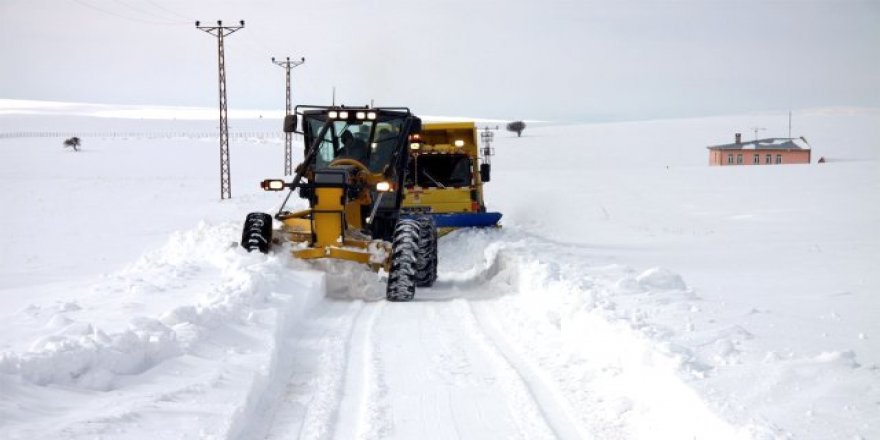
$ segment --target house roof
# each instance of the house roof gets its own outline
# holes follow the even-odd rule
[[[718,150],[801,150],[810,149],[809,144],[803,136],[798,138],[768,138],[742,142],[710,146],[706,147],[709,149]]]

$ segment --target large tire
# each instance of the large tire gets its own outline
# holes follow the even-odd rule
[[[256,212],[248,214],[244,223],[242,235],[241,246],[250,252],[257,250],[263,253],[268,253],[272,237],[272,218],[269,214]]]
[[[415,281],[417,260],[417,252],[419,240],[419,225],[417,221],[412,219],[400,219],[397,224],[394,231],[392,245],[391,265],[386,292],[387,299],[391,301],[409,301],[413,299],[416,285]]]
[[[436,224],[432,216],[427,215],[418,218],[419,228],[419,240],[418,244],[415,283],[416,287],[429,287],[433,285],[437,278],[437,272],[438,254],[437,243],[438,237]]]

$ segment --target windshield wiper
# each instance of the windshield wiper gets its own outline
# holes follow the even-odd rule
[[[434,178],[426,171],[422,170],[422,174],[426,176],[427,177],[439,187],[442,189],[443,189],[447,188],[441,183]]]

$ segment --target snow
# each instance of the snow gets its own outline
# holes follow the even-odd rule
[[[505,213],[502,229],[457,231],[440,240],[439,279],[432,289],[419,289],[413,303],[384,302],[384,276],[350,262],[295,260],[286,249],[266,255],[247,254],[236,245],[245,214],[276,209],[284,195],[260,192],[258,181],[282,174],[281,137],[244,136],[231,142],[233,199],[218,201],[217,140],[206,136],[214,122],[186,117],[188,109],[99,106],[2,100],[0,134],[27,131],[149,132],[156,135],[83,136],[83,152],[64,151],[60,137],[0,137],[0,227],[0,362],[0,437],[9,438],[611,438],[851,439],[879,437],[879,311],[880,211],[880,111],[873,109],[813,109],[794,112],[795,134],[810,139],[814,158],[827,157],[826,164],[749,167],[709,167],[706,148],[757,125],[787,129],[787,112],[676,120],[528,127],[521,138],[499,131],[486,199],[491,209]],[[274,132],[281,124],[272,112],[255,112],[230,122],[241,131]]]

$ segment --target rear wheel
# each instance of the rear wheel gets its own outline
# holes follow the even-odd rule
[[[250,252],[256,250],[262,253],[268,253],[272,236],[272,218],[269,214],[256,212],[248,214],[244,223],[242,234],[241,246]]]
[[[437,266],[438,260],[437,241],[438,237],[436,224],[432,216],[429,215],[418,218],[419,230],[419,240],[418,244],[415,283],[416,287],[431,287],[437,278]]]
[[[417,254],[419,239],[419,223],[412,219],[401,219],[397,224],[394,231],[392,244],[391,267],[389,273],[386,296],[389,301],[411,301],[415,295]]]

